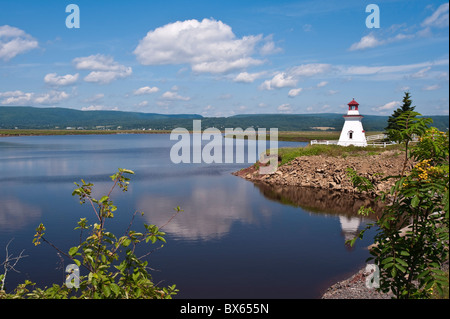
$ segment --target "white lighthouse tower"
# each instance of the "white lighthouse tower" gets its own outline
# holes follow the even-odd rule
[[[359,112],[358,108],[359,104],[353,99],[348,105],[349,107],[346,115],[344,115],[345,122],[341,132],[339,140],[338,145],[346,146],[353,145],[366,147],[367,143],[364,130],[361,121],[363,117]]]

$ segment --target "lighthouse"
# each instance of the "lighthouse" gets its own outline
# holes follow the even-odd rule
[[[364,130],[361,121],[363,117],[359,112],[358,108],[359,104],[353,99],[352,101],[348,103],[348,109],[347,114],[343,116],[345,120],[344,125],[341,132],[339,140],[337,144],[339,145],[346,146],[353,145],[366,147],[367,143]]]

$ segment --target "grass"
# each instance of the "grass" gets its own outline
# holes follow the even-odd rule
[[[375,147],[369,146],[365,147],[349,146],[329,145],[315,144],[313,145],[309,145],[305,147],[295,148],[282,148],[278,149],[278,155],[281,160],[280,166],[281,165],[288,163],[294,159],[301,156],[309,156],[322,155],[334,157],[361,156],[376,155],[386,150],[397,149],[402,146],[398,145],[389,145],[385,148]]]

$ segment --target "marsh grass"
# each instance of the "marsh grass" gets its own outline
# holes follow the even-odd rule
[[[282,148],[278,149],[278,155],[281,160],[280,166],[290,162],[297,157],[306,156],[312,156],[321,155],[333,157],[362,156],[377,155],[387,150],[397,149],[401,146],[397,145],[389,145],[385,148],[369,146],[365,147],[352,146],[327,145],[316,144],[312,145],[309,145],[305,147],[293,148]]]

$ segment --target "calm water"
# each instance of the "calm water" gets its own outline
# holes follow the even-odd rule
[[[109,177],[119,167],[135,170],[128,193],[115,192],[113,199],[119,208],[109,229],[119,235],[125,231],[135,210],[146,212],[144,216],[137,215],[133,229],[139,229],[143,222],[162,225],[172,216],[174,206],[179,206],[185,211],[165,227],[167,244],[150,255],[149,264],[154,270],[154,281],[167,285],[175,283],[180,290],[178,298],[318,298],[330,283],[340,280],[364,265],[371,235],[351,249],[344,245],[345,237],[364,226],[364,221],[355,216],[355,201],[351,198],[328,192],[296,188],[272,188],[255,184],[230,174],[251,164],[172,164],[169,155],[174,141],[170,141],[169,135],[132,135],[116,135],[13,137],[0,139],[0,261],[4,261],[6,244],[12,239],[9,254],[18,255],[23,248],[27,257],[21,260],[17,267],[20,273],[8,273],[6,291],[10,290],[27,278],[43,286],[54,282],[63,283],[66,260],[63,264],[54,249],[45,244],[35,247],[32,242],[36,226],[43,222],[47,229],[46,238],[65,251],[78,242],[79,233],[73,230],[80,217],[87,217],[90,222],[95,222],[94,215],[87,205],[81,206],[71,194],[74,188],[73,182],[83,179],[95,183],[95,195],[106,194],[111,185]],[[287,143],[279,142],[279,146],[304,146],[306,143]]]

